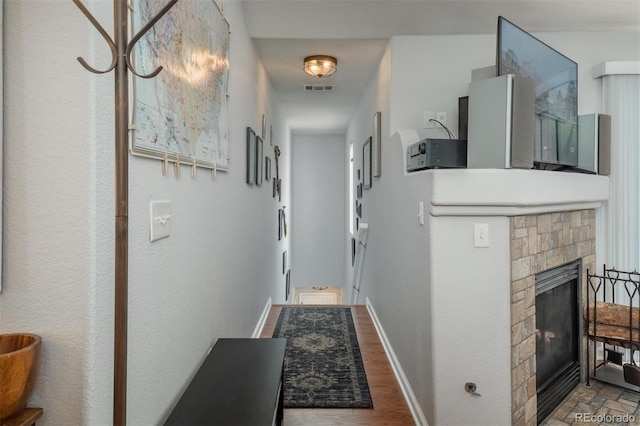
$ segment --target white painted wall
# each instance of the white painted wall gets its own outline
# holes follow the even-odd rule
[[[46,410],[38,425],[83,424],[111,424],[112,411],[113,319],[113,156],[113,75],[91,75],[74,59],[80,55],[99,68],[107,66],[109,51],[99,35],[72,2],[9,1],[5,5],[5,185],[4,284],[0,299],[0,332],[32,332],[43,336],[42,372],[31,403]],[[282,124],[273,91],[247,34],[241,2],[225,2],[225,12],[231,24],[229,100],[231,164],[229,173],[219,173],[214,181],[207,170],[199,170],[194,180],[185,166],[180,177],[161,175],[161,162],[130,156],[128,424],[160,424],[218,336],[250,337],[268,299],[283,304],[285,284],[280,268],[281,252],[290,248],[289,240],[277,242],[277,207],[269,185],[249,186],[245,183],[245,143],[246,125],[259,131],[264,113],[283,152],[280,166],[284,184],[283,204],[290,203],[290,135]],[[154,243],[148,241],[148,202],[165,199],[172,202],[172,236]],[[110,32],[113,16],[110,2],[86,1],[87,6]],[[266,142],[265,153],[273,158],[273,148]]]
[[[433,411],[425,413],[431,425],[506,425],[511,423],[511,339],[510,304],[509,221],[507,217],[440,217],[428,216],[429,226],[429,260],[430,270],[431,343],[433,364]],[[473,248],[473,223],[486,223],[490,227],[490,248]],[[475,382],[482,397],[475,397],[465,392],[464,385],[468,382]]]
[[[354,153],[353,181],[355,186],[362,182],[362,178],[358,182],[356,170],[360,169],[362,177],[363,163],[363,154],[362,150],[364,143],[368,137],[372,136],[373,126],[373,117],[376,112],[381,112],[381,152],[384,158],[388,148],[390,105],[390,91],[391,53],[390,46],[388,46],[381,60],[378,70],[372,77],[359,102],[347,131],[345,141],[345,159],[349,154],[350,144],[353,143]],[[345,208],[347,236],[345,240],[345,247],[347,258],[345,300],[351,300],[352,283],[354,270],[351,264],[351,237],[357,238],[357,231],[354,225],[354,235],[349,235],[348,229],[349,219],[349,210]],[[371,205],[369,201],[369,194],[376,191],[368,190],[363,190],[363,197],[360,201],[363,205],[363,216],[360,220],[363,224],[368,222]],[[387,172],[387,165],[383,160],[381,167],[381,175],[384,176]],[[371,179],[374,189],[381,179],[375,177]],[[348,190],[345,194],[345,206],[350,204]],[[349,164],[345,163],[345,175],[348,176],[349,170]],[[364,303],[365,298],[361,297],[357,303]],[[365,252],[365,263],[369,261]],[[354,190],[354,203],[357,198]],[[370,230],[369,238],[373,237]]]
[[[501,242],[482,252],[470,246],[468,239],[478,218],[473,216],[452,218],[428,217],[424,228],[417,221],[418,203],[432,198],[429,179],[424,175],[404,175],[402,148],[388,136],[401,129],[416,129],[421,137],[446,137],[442,129],[422,129],[423,110],[447,112],[447,125],[457,133],[458,97],[467,95],[472,69],[491,65],[495,59],[495,36],[472,35],[466,36],[434,36],[394,37],[380,68],[391,70],[383,76],[374,76],[350,123],[347,140],[356,143],[356,153],[370,132],[370,120],[378,93],[390,93],[383,114],[383,139],[382,178],[373,180],[373,188],[365,192],[363,201],[365,216],[370,228],[360,300],[369,297],[429,424],[510,424],[510,394],[505,384],[511,381],[503,366],[510,366],[508,351],[510,339],[508,309],[497,306],[496,300],[508,300],[508,286],[484,292],[468,283],[479,272],[488,286],[496,279],[508,281],[509,267],[505,262],[497,266],[486,258],[508,258],[508,246]],[[590,78],[591,66],[606,60],[636,60],[640,54],[640,38],[638,33],[539,33],[540,38],[579,63],[579,110],[580,114],[600,111],[599,81]],[[490,225],[492,236],[508,238],[507,218],[487,217],[481,220]],[[476,381],[483,398],[472,399],[463,389],[465,381]],[[489,323],[505,325],[494,329],[486,340],[477,328]],[[468,312],[484,305],[487,311],[470,317]],[[471,262],[461,263],[456,260],[464,254]],[[465,187],[455,188],[464,194]],[[465,328],[472,323],[476,328]],[[465,299],[456,299],[462,293]],[[387,85],[391,89],[378,89]]]
[[[344,136],[319,135],[315,136],[293,136],[292,147],[292,195],[293,207],[286,210],[292,238],[292,250],[289,254],[291,263],[291,285],[303,287],[318,286],[344,286],[346,259],[343,241],[347,226],[345,222],[345,165],[347,161],[344,151],[345,140]]]
[[[432,317],[430,298],[431,286],[429,249],[429,221],[422,227],[418,219],[418,202],[428,200],[429,190],[422,175],[405,176],[402,169],[403,157],[397,138],[389,138],[384,145],[383,170],[381,178],[375,179],[373,188],[365,192],[364,200],[369,230],[363,275],[360,290],[359,303],[363,303],[367,296],[373,306],[414,393],[427,417],[433,410],[434,389],[432,384],[434,379],[431,367],[433,362]]]
[[[75,60],[75,56],[86,55],[91,62],[92,56],[87,54],[93,45],[72,2],[4,1],[4,55],[4,112],[5,116],[4,141],[4,233],[3,290],[0,294],[0,332],[28,332],[41,335],[43,339],[41,369],[32,404],[46,409],[40,424],[88,424],[85,395],[89,377],[88,342],[98,334],[90,326],[95,316],[92,306],[97,277],[94,267],[97,259],[96,176],[97,151],[107,140],[97,127],[95,96],[114,80],[105,78],[105,84],[90,76]],[[103,106],[107,118],[112,117],[113,101],[106,94]],[[112,322],[105,324],[105,340],[110,338]],[[103,231],[105,235],[113,233],[113,226]],[[103,368],[108,375],[111,368]]]

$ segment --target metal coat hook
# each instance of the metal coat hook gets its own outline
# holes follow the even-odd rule
[[[171,0],[131,39],[127,45],[125,55],[125,60],[128,70],[137,76],[146,79],[155,77],[164,67],[160,66],[150,74],[144,75],[139,74],[133,67],[131,57],[132,52],[135,45],[153,25],[165,15],[179,0]],[[113,40],[100,24],[84,5],[81,0],[72,0],[88,19],[105,40],[110,48],[112,55],[112,62],[108,69],[101,71],[92,67],[81,57],[77,58],[84,68],[91,72],[98,74],[102,74],[112,71],[116,66],[119,58],[116,46]]]
[[[164,67],[160,66],[150,74],[144,75],[138,74],[133,67],[131,57],[132,52],[135,45],[154,24],[160,19],[176,4],[178,0],[172,0],[159,11],[157,15],[148,22],[130,41],[127,46],[125,58],[128,70],[137,76],[146,79],[155,77]]]
[[[109,35],[84,5],[80,0],[72,0],[76,5],[88,19],[105,40],[110,48],[112,55],[112,62],[108,69],[101,71],[90,66],[82,57],[78,57],[77,59],[84,68],[93,73],[100,74],[106,73],[112,71],[115,67],[118,60],[117,49],[114,42]]]

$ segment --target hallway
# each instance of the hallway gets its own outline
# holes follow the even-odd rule
[[[378,336],[365,305],[356,305],[351,308],[359,344],[374,405],[373,409],[284,409],[284,423],[289,426],[326,425],[392,425],[396,426],[413,425],[414,422]],[[275,328],[281,309],[283,305],[272,305],[270,312],[260,337],[265,338],[271,337]]]

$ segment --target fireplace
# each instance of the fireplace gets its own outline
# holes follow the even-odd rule
[[[586,269],[595,270],[595,209],[511,217],[511,314],[512,332],[511,336],[512,354],[512,424],[533,426],[545,420],[559,401],[580,381],[581,365],[585,365],[585,345],[580,326],[581,318],[582,295],[586,293]],[[560,356],[556,361],[548,361],[547,357],[559,346],[557,341],[566,338],[567,343],[561,343]],[[555,326],[561,321],[570,324],[559,331]],[[568,284],[555,288],[557,283],[568,282]],[[554,316],[543,319],[550,311]],[[552,303],[545,308],[546,301]]]
[[[580,298],[579,283],[581,262],[578,260],[535,275],[536,344],[536,383],[537,405],[537,423],[540,424],[571,392],[580,382],[580,318],[579,314]]]

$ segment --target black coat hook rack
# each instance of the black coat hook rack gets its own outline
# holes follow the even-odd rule
[[[91,73],[102,74],[115,70],[115,240],[115,267],[114,356],[113,425],[126,425],[127,361],[127,348],[128,280],[128,99],[128,80],[127,71],[141,78],[154,78],[162,69],[162,65],[148,75],[139,75],[134,68],[131,56],[134,46],[160,18],[161,19],[179,0],[171,0],[128,42],[128,10],[127,0],[114,0],[114,36],[113,40],[100,24],[80,0],[72,0],[106,41],[112,54],[111,65],[105,70],[98,70],[90,65],[81,57],[77,58],[81,65]]]

